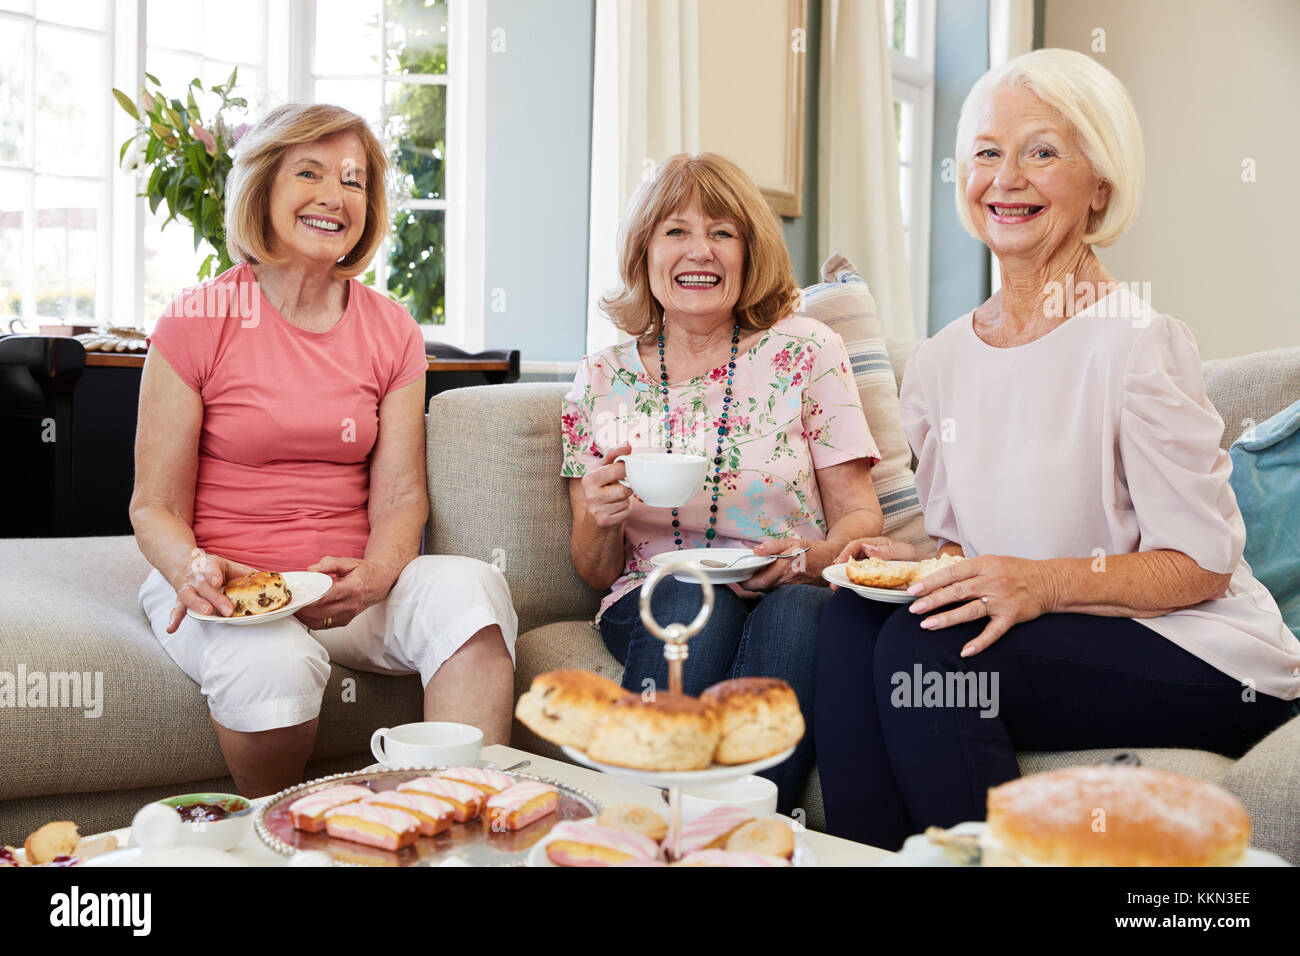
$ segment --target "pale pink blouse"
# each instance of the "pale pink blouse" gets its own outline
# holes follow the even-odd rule
[[[975,335],[971,313],[963,316],[920,345],[907,365],[900,396],[902,425],[918,458],[917,485],[928,533],[942,543],[957,543],[966,555],[997,554],[1034,559],[1085,558],[1162,549],[1184,552],[1208,571],[1232,574],[1227,596],[1139,622],[1256,691],[1284,699],[1300,698],[1300,643],[1284,624],[1275,600],[1242,558],[1246,530],[1229,481],[1231,459],[1219,446],[1225,424],[1206,396],[1199,352],[1188,328],[1122,287],[1033,342],[1014,348],[993,348]]]

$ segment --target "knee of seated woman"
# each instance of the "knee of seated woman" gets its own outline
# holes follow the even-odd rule
[[[231,700],[262,700],[287,698],[320,699],[330,675],[329,653],[295,619],[288,618],[261,625],[239,627],[228,625],[221,626],[226,632],[215,637],[204,649],[202,687],[206,694]]]

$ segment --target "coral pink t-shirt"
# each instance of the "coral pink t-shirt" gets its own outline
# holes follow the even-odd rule
[[[421,378],[427,369],[423,336],[414,318],[402,307],[354,279],[349,280],[347,304],[341,319],[327,332],[311,332],[288,323],[260,293],[251,267],[244,262],[211,281],[186,291],[167,307],[150,339],[183,381],[202,396],[204,412],[199,442],[193,529],[199,547],[262,570],[302,570],[326,555],[363,557],[369,533],[368,506],[370,455],[378,435],[378,406],[389,392]]]

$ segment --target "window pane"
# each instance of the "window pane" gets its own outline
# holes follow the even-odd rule
[[[32,13],[32,0],[0,0],[0,9],[9,10],[25,13]]]
[[[387,32],[387,69],[390,74],[444,74],[447,69],[447,3],[443,0],[386,0]]]
[[[64,24],[94,29],[104,29],[107,24],[107,16],[108,4],[107,0],[38,0],[35,13],[38,18]]]
[[[157,78],[160,82],[163,93],[169,97],[184,99],[184,92],[194,78],[202,76],[202,58],[196,54],[180,54],[149,48],[146,55],[146,71]]]
[[[147,45],[199,53],[203,50],[202,7],[194,0],[148,0],[146,14]],[[149,67],[149,72],[159,75]]]
[[[899,145],[900,160],[906,162],[912,162],[914,158],[914,143],[915,109],[914,104],[904,101],[895,101],[896,123]]]
[[[37,313],[40,317],[92,318],[94,314],[99,188],[97,184],[38,177],[36,183],[36,225],[35,250]]]
[[[39,95],[36,120],[36,167],[44,171],[83,175],[103,175],[107,157],[104,145],[108,140],[107,108],[111,101],[104,88],[103,57],[105,42],[102,38],[39,25],[36,34],[36,87]]]
[[[911,229],[912,209],[912,192],[911,188],[912,178],[912,168],[902,165],[899,170],[899,188],[903,227],[905,231]]]
[[[26,135],[26,54],[28,33],[31,28],[26,24],[7,24],[0,34],[0,162],[21,163],[25,160]]]
[[[887,5],[891,43],[892,48],[904,53],[906,48],[907,0],[893,0]]]
[[[239,65],[235,86],[235,95],[244,97],[252,107],[256,107],[261,97],[262,71],[253,66]],[[205,60],[202,65],[201,82],[209,92],[215,85],[224,85],[230,76],[236,64],[215,60]],[[200,103],[202,115],[206,121],[211,122],[220,104],[220,97],[208,92]],[[249,108],[228,107],[225,116],[230,127],[249,120]]]
[[[319,75],[348,74],[378,74],[380,70],[379,0],[317,0],[315,54],[313,72]]]
[[[381,127],[382,99],[381,84],[379,80],[350,80],[318,80],[315,84],[315,102],[341,106],[363,117],[373,130],[379,131]]]
[[[443,211],[417,211],[399,210],[395,213],[389,260],[388,292],[400,300],[419,322],[441,324],[445,321],[445,216]]]
[[[261,62],[263,58],[265,12],[262,0],[204,0],[202,10],[202,50],[205,56],[226,61]],[[176,4],[183,7],[189,4]]]
[[[898,100],[894,100],[893,104],[894,112],[894,123],[899,156],[900,160],[904,158],[903,148],[902,127],[902,102]]]
[[[24,254],[23,229],[24,210],[26,205],[26,175],[14,172],[0,171],[0,317],[11,318],[21,315],[22,304],[22,281]],[[10,330],[7,321],[0,329],[0,334]]]
[[[178,218],[162,229],[161,225],[167,218],[166,202],[160,203],[156,213],[150,214],[146,201],[144,219],[144,293],[143,316],[146,322],[151,324],[168,304],[186,288],[198,284],[197,270],[211,249],[205,241],[197,251],[193,250],[193,229],[187,221]]]
[[[413,198],[430,199],[445,199],[446,103],[446,86],[389,83],[387,91],[385,141],[389,146],[394,169],[402,188]]]

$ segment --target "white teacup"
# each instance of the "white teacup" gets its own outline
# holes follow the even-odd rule
[[[470,725],[448,722],[417,722],[390,728],[379,728],[371,737],[371,750],[377,761],[390,768],[417,768],[443,766],[473,766],[477,764],[483,744],[483,731]]]
[[[760,817],[768,817],[776,812],[778,793],[776,783],[754,774],[733,780],[714,784],[692,785],[681,790],[682,818],[688,821],[720,806],[735,806],[744,807]]]
[[[632,489],[644,503],[652,507],[675,508],[683,506],[701,490],[709,468],[709,460],[699,455],[645,452],[618,456],[615,461],[625,462],[627,478],[619,482]]]

